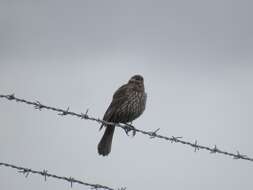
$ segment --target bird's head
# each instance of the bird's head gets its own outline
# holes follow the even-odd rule
[[[144,78],[140,75],[135,75],[131,77],[128,83],[132,83],[140,85],[143,85],[144,83]]]

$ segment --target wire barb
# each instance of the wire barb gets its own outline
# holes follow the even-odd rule
[[[161,129],[159,128],[154,131],[151,131],[150,134],[150,138],[156,138],[154,137],[158,134],[156,133]]]
[[[7,95],[7,99],[10,100],[16,99],[15,98],[15,94],[13,93],[14,94]]]
[[[199,151],[199,147],[197,143],[197,140],[195,140],[194,145],[194,151],[195,153],[198,149]]]
[[[22,175],[25,175],[26,179],[27,178],[31,171],[31,169],[26,168],[23,168],[17,172],[24,174]]]
[[[43,109],[54,111],[63,116],[68,115],[74,116],[83,119],[91,120],[103,125],[112,125],[123,129],[126,133],[128,135],[130,131],[133,131],[133,136],[137,133],[141,133],[141,134],[149,136],[151,138],[157,138],[172,142],[183,144],[183,145],[193,147],[195,152],[198,150],[204,150],[208,151],[212,153],[217,153],[221,154],[237,159],[245,160],[253,162],[253,158],[245,155],[241,155],[238,150],[237,153],[233,153],[218,149],[216,144],[214,148],[208,147],[209,146],[199,145],[196,139],[194,143],[180,139],[183,137],[176,137],[174,136],[170,137],[163,135],[158,134],[158,130],[156,130],[152,132],[150,132],[135,128],[134,126],[127,124],[123,124],[108,122],[88,115],[88,109],[87,109],[85,114],[81,113],[69,112],[69,106],[66,110],[59,108],[53,107],[40,104],[38,101],[33,102],[24,99],[18,98],[13,94],[7,95],[1,95],[0,93],[0,98],[4,98],[8,100],[15,100],[16,102],[20,102],[26,104],[36,106],[34,107],[40,110]]]
[[[176,142],[180,141],[178,140],[184,137],[181,136],[177,137],[176,137],[172,136],[171,143]]]
[[[40,111],[41,111],[44,106],[38,101],[36,101],[36,105],[34,105],[34,108]]]
[[[238,150],[237,153],[234,157],[234,159],[243,159],[248,157],[245,155],[240,154]]]
[[[69,114],[70,113],[69,110],[70,108],[68,106],[66,110],[62,110],[61,113],[60,113],[57,115],[64,116],[65,116]]]
[[[87,109],[84,115],[84,113],[81,113],[81,119],[89,119],[88,113],[89,109]]]
[[[214,147],[210,152],[211,153],[215,153],[219,151],[216,145]]]
[[[70,177],[68,178],[70,179],[68,179],[70,183],[71,189],[73,186],[73,182],[74,178]]]
[[[47,173],[48,171],[44,169],[42,173],[44,175],[44,179],[46,182],[47,178]]]

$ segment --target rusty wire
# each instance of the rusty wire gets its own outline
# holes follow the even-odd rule
[[[115,126],[123,129],[127,134],[131,131],[132,131],[134,136],[136,133],[140,133],[148,136],[151,138],[157,138],[165,140],[173,143],[178,143],[189,146],[193,148],[194,148],[195,153],[197,150],[205,150],[210,152],[211,153],[216,153],[221,154],[232,157],[232,158],[237,159],[252,161],[253,161],[253,158],[247,156],[243,154],[242,154],[238,151],[235,153],[228,152],[220,149],[215,145],[213,148],[206,146],[198,144],[197,139],[193,142],[182,140],[182,137],[178,137],[174,136],[169,137],[167,136],[158,134],[159,129],[157,129],[153,131],[145,131],[134,127],[134,126],[127,124],[122,124],[107,122],[100,119],[88,115],[88,108],[85,113],[77,113],[70,111],[70,108],[64,109],[49,106],[42,104],[38,101],[30,101],[23,99],[15,97],[14,93],[9,95],[0,95],[0,98],[4,98],[11,101],[12,100],[34,106],[34,108],[40,110],[44,109],[53,111],[58,112],[58,115],[63,116],[69,115],[78,117],[79,118],[99,122],[97,123],[108,125],[115,125]]]

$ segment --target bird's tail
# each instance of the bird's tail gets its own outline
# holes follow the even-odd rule
[[[115,126],[107,126],[103,136],[98,145],[98,151],[99,155],[107,156],[110,153],[111,149],[112,141],[115,128]]]

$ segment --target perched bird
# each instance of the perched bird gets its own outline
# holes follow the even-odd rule
[[[126,123],[131,122],[137,118],[143,113],[145,109],[146,99],[147,96],[145,92],[144,85],[144,78],[140,75],[135,75],[131,77],[127,84],[122,85],[113,95],[112,101],[104,115],[103,120],[108,122],[119,123]],[[107,156],[110,153],[114,130],[115,130],[115,126],[107,125],[103,136],[98,145],[98,151],[99,155]],[[101,128],[104,126],[102,123]]]

